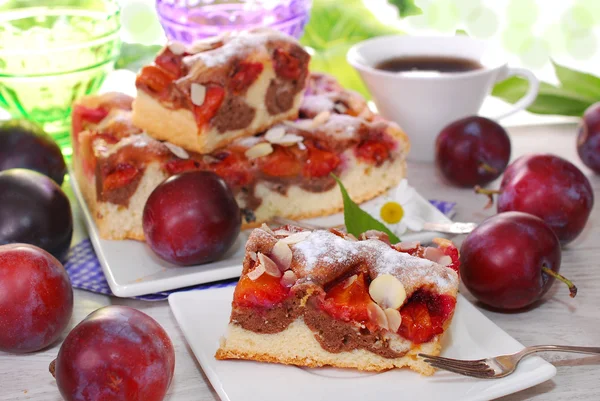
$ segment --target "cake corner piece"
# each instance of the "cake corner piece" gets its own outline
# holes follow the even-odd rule
[[[138,97],[133,108],[133,119],[138,126],[157,139],[164,140],[199,153],[209,153],[232,142],[237,138],[252,136],[282,121],[297,118],[307,81],[310,56],[294,38],[269,29],[257,29],[198,41],[182,49],[167,45],[161,50],[152,64],[143,67],[136,79]]]

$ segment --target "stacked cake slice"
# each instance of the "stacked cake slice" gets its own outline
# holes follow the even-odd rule
[[[339,176],[354,200],[362,202],[380,194],[400,181],[405,175],[405,159],[409,146],[407,138],[398,126],[372,113],[361,96],[343,88],[330,76],[308,73],[309,57],[294,39],[272,31],[258,30],[206,40],[187,47],[173,43],[163,49],[152,64],[141,69],[136,82],[138,94],[136,99],[117,93],[86,97],[76,101],[73,111],[74,168],[78,182],[103,237],[109,239],[144,239],[141,217],[146,200],[155,187],[171,175],[190,170],[210,170],[221,176],[233,192],[244,216],[243,229],[255,226],[276,216],[298,219],[335,213],[342,209],[342,199],[331,174]]]
[[[309,54],[292,38],[272,30],[259,30],[240,34],[223,36],[198,42],[187,48],[179,44],[172,44],[163,49],[152,64],[143,68],[139,74],[136,83],[138,94],[134,107],[133,119],[135,124],[157,139],[164,140],[200,153],[208,153],[231,142],[235,139],[256,134],[283,120],[297,117],[308,74]]]

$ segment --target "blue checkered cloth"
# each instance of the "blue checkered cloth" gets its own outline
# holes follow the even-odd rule
[[[103,273],[100,263],[89,239],[84,239],[70,249],[65,265],[65,268],[70,277],[73,287],[97,293],[108,295],[113,295]],[[167,299],[170,293],[177,292],[231,286],[235,285],[238,279],[232,279],[178,289],[135,297],[134,298],[147,301],[161,301]],[[429,201],[444,214],[451,217],[454,211],[455,203],[435,200]]]

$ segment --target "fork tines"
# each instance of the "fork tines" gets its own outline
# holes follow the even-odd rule
[[[479,360],[458,360],[424,354],[420,354],[417,356],[424,358],[424,361],[433,367],[436,368],[453,372],[459,374],[479,378],[494,378],[495,374],[494,369],[487,364],[486,360],[483,359]]]

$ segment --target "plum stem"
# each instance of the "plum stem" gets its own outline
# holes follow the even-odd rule
[[[474,186],[474,191],[478,194],[482,194],[487,196],[489,200],[489,201],[484,208],[484,209],[488,209],[493,206],[494,200],[493,196],[496,195],[503,193],[500,190],[486,189],[478,185]]]
[[[484,162],[481,162],[479,166],[480,168],[486,172],[493,174],[497,174],[498,173],[498,169],[495,168]]]
[[[578,290],[576,286],[569,280],[563,276],[556,272],[546,266],[542,266],[542,271],[560,281],[561,281],[567,285],[569,289],[570,293],[570,297],[573,298],[577,295]]]
[[[52,361],[49,366],[49,370],[53,377],[55,378],[55,371],[56,359]]]

